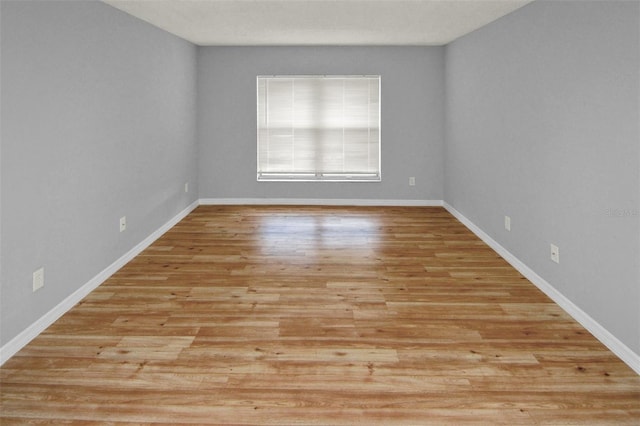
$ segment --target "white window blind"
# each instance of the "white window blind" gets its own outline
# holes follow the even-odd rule
[[[257,80],[258,142],[257,180],[277,180],[380,181],[380,76],[259,76]]]

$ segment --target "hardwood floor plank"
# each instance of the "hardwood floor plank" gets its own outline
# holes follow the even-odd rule
[[[204,424],[327,425],[488,424],[528,425],[563,424],[640,424],[640,377],[452,216],[440,207],[375,207],[201,206],[121,269],[0,368],[0,422],[4,424]]]

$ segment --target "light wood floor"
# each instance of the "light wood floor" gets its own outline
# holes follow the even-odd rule
[[[199,207],[1,367],[1,424],[95,422],[251,424],[607,424],[640,424],[640,377],[442,208],[264,207]]]

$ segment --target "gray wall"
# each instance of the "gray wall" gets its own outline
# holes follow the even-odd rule
[[[401,47],[209,47],[198,49],[198,124],[200,197],[205,198],[296,198],[345,199],[394,199],[443,200],[444,48]],[[292,183],[256,182],[256,76],[279,74],[381,74],[382,106],[381,140],[382,146],[382,183]],[[416,177],[416,187],[407,186],[410,175]]]
[[[0,343],[5,344],[196,199],[195,80],[196,47],[100,2],[87,1],[15,2],[2,0],[1,5],[1,105],[2,109],[1,206],[2,242]],[[32,293],[32,272],[41,266],[45,267],[45,288]],[[119,234],[119,218],[125,214],[128,220],[128,231]],[[188,194],[183,191],[187,180],[194,189]]]
[[[537,1],[449,45],[446,52],[447,87],[445,169],[445,200],[516,256],[634,351],[640,354],[640,184],[639,85],[640,65],[639,2],[605,2]],[[560,247],[560,265],[549,261],[549,245],[553,242]],[[512,232],[506,232],[503,226],[504,214],[512,217]]]

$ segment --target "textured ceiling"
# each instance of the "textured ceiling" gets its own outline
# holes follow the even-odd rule
[[[106,3],[198,45],[393,45],[444,45],[523,6],[533,0],[102,0]]]

